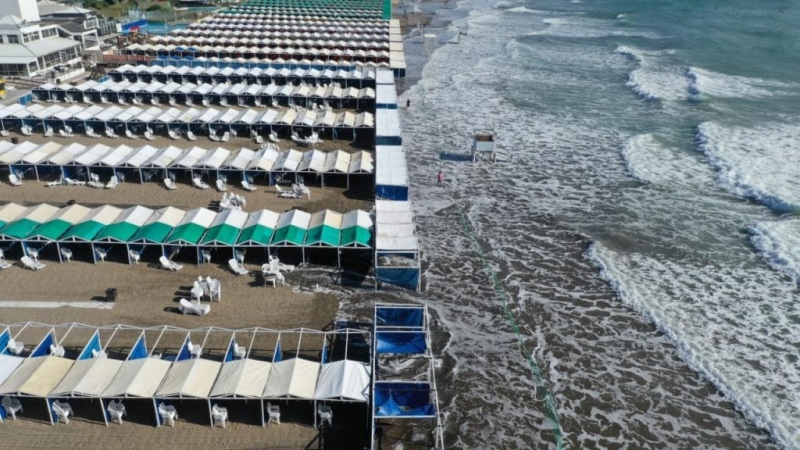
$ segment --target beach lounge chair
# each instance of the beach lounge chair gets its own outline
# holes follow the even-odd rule
[[[229,104],[227,98],[223,97],[221,97],[219,102],[221,106],[225,107],[229,106]]]
[[[105,186],[106,189],[113,189],[119,184],[119,180],[117,176],[113,175]]]
[[[216,187],[219,192],[226,192],[227,190],[226,184],[224,180],[220,179],[217,179],[216,182]]]
[[[183,265],[178,264],[170,260],[164,256],[159,257],[159,261],[164,269],[169,270],[175,272],[181,270],[183,267]]]
[[[95,247],[95,252],[97,256],[101,261],[102,262],[104,262],[106,258],[108,253],[108,249],[103,248],[99,247]]]
[[[280,424],[280,409],[278,405],[272,405],[271,403],[267,403],[268,423]]]
[[[168,129],[168,135],[171,139],[176,140],[180,139],[180,134],[178,131],[174,130]]]
[[[237,359],[244,359],[246,356],[246,351],[245,349],[240,347],[237,342],[234,342],[234,358]]]
[[[177,185],[169,178],[164,178],[164,180],[163,180],[165,185],[168,190],[173,190],[177,189]]]
[[[90,174],[90,180],[87,184],[91,187],[98,189],[104,188],[104,184],[99,181],[99,175],[97,174]]]
[[[138,136],[134,134],[128,129],[126,129],[125,134],[127,138],[132,139],[137,139],[138,137]]]
[[[28,126],[22,126],[20,129],[20,133],[24,135],[25,136],[32,136],[32,129]]]
[[[13,338],[10,338],[7,343],[7,349],[9,353],[18,356],[23,352],[24,348],[24,343],[15,341]]]
[[[193,132],[189,131],[187,131],[186,134],[186,138],[190,141],[194,141],[196,140],[196,136]]]
[[[117,138],[118,136],[112,128],[106,128],[105,131],[105,133],[108,138]]]
[[[221,142],[225,143],[229,141],[231,137],[231,133],[226,131],[220,139],[220,143]]]
[[[130,250],[129,253],[130,258],[134,263],[138,265],[139,261],[141,256],[139,252],[135,250]]]
[[[189,300],[185,299],[181,299],[179,309],[182,314],[193,314],[201,316],[207,315],[210,310],[210,306],[201,304],[198,302],[193,302]]]
[[[158,98],[154,96],[151,99],[151,104],[155,106],[158,106],[160,103]]]
[[[66,402],[62,402],[55,400],[52,405],[52,411],[56,416],[58,422],[62,422],[69,425],[69,415],[75,415],[70,405]]]
[[[230,259],[228,262],[229,267],[232,271],[232,272],[238,276],[245,275],[249,273],[247,269],[246,269],[235,259]]]
[[[203,182],[201,178],[197,177],[192,179],[193,185],[197,188],[203,190],[210,188],[207,184]]]
[[[68,186],[82,186],[87,184],[85,183],[87,182],[74,180],[70,178],[65,178],[64,180]]]
[[[44,137],[51,137],[54,135],[54,131],[52,127],[48,126],[47,126],[44,132]]]
[[[107,411],[108,412],[112,422],[116,422],[122,425],[123,421],[122,418],[127,415],[125,406],[122,402],[118,402],[114,400],[111,400],[108,406]]]
[[[95,138],[99,138],[101,136],[97,134],[92,127],[88,126],[87,125],[85,129],[87,137]]]
[[[73,137],[73,135],[72,133],[67,131],[64,129],[59,129],[58,134],[59,132],[59,136],[66,138]]]
[[[67,262],[70,262],[73,256],[71,249],[65,247],[61,247],[60,250],[62,256],[64,260],[65,258]]]
[[[254,138],[254,142],[259,145],[264,143],[264,140],[262,136],[260,135],[256,135]]]
[[[34,271],[37,271],[47,266],[41,262],[35,261],[30,257],[28,256],[23,256],[21,259],[22,264],[27,268],[28,268]]]
[[[300,197],[300,195],[296,192],[294,190],[290,191],[285,191],[279,186],[281,185],[276,184],[275,187],[276,190],[279,198],[285,198],[296,199]]]
[[[148,129],[145,130],[144,135],[145,139],[149,141],[155,140],[155,138],[152,130],[148,128]]]
[[[220,141],[220,137],[215,134],[215,131],[211,130],[209,134],[209,138],[211,141],[218,142]]]
[[[270,255],[269,258],[269,266],[273,271],[277,270],[283,272],[293,272],[296,266],[281,263],[277,257]]]
[[[171,405],[167,405],[162,403],[158,407],[158,412],[160,417],[163,424],[173,427],[175,426],[175,421],[178,420],[178,415],[175,407]]]
[[[243,179],[241,183],[241,184],[243,188],[244,189],[248,191],[255,191],[258,189],[252,185],[247,179]]]
[[[46,187],[56,187],[65,183],[64,182],[62,179],[58,179],[60,180],[57,180],[46,183]]]
[[[278,137],[277,132],[274,131],[269,134],[268,138],[271,142],[276,143],[280,142],[280,140]]]
[[[226,428],[226,422],[228,418],[228,413],[226,408],[220,407],[215,403],[212,407],[212,418],[213,426],[221,426],[223,429]]]
[[[1,257],[0,258],[0,270],[4,270],[8,268],[12,267],[12,264],[7,261]]]
[[[175,98],[171,96],[168,99],[168,104],[171,106],[177,106],[177,102]]]
[[[15,174],[11,173],[8,178],[9,178],[9,181],[12,186],[20,186],[23,184],[20,180]]]
[[[140,97],[136,96],[131,100],[131,102],[132,104],[138,106],[142,105],[142,100]]]
[[[51,356],[64,357],[65,353],[65,350],[63,346],[57,345],[50,345],[50,352]]]
[[[198,358],[202,356],[202,354],[203,350],[201,346],[193,344],[190,340],[187,344],[187,347],[190,353],[191,357],[196,358]]]
[[[0,402],[6,413],[8,417],[10,417],[14,420],[16,420],[16,414],[19,412],[24,412],[20,400],[6,396]]]

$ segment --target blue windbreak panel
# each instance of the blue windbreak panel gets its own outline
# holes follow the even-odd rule
[[[273,363],[274,363],[282,361],[282,352],[281,345],[280,341],[278,341],[276,346],[276,350],[275,354],[273,358]]]
[[[30,356],[31,357],[35,357],[46,356],[50,354],[50,346],[54,344],[55,340],[52,331],[43,339]]]
[[[407,201],[409,196],[408,193],[408,186],[382,185],[376,185],[375,190],[375,195],[380,199],[392,200],[397,201]]]
[[[233,361],[234,359],[235,351],[234,353],[235,347],[234,348],[235,343],[236,342],[232,339],[228,348],[225,356],[224,361],[225,362]]]
[[[9,354],[8,349],[8,343],[11,338],[10,332],[7,328],[0,335],[0,354]]]
[[[430,385],[426,383],[408,383],[396,382],[394,383],[376,383],[374,393],[375,415],[379,417],[428,417],[435,416],[436,412],[436,408],[430,401]]]
[[[102,345],[101,347],[99,332],[96,331],[90,340],[81,353],[78,359],[80,360],[89,359],[93,357],[93,350],[99,353],[102,349]]]
[[[410,289],[417,289],[419,282],[420,270],[417,268],[406,269],[398,268],[381,268],[376,270],[376,278],[381,282],[396,285]]]
[[[127,360],[134,360],[148,357],[148,352],[146,348],[145,334],[142,334],[130,352]]]
[[[405,308],[383,307],[376,308],[377,326],[397,326],[422,328],[424,316],[424,308]]]
[[[190,342],[190,338],[188,335],[184,342],[182,347],[179,352],[176,358],[176,362],[177,361],[187,360],[191,358],[191,354],[189,350],[188,345]]]
[[[427,347],[424,332],[384,332],[378,331],[376,334],[376,352],[379,354],[419,354],[424,353]]]

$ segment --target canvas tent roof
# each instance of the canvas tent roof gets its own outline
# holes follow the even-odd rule
[[[78,223],[68,230],[61,238],[66,239],[71,238],[86,241],[92,241],[102,229],[112,223],[122,213],[122,209],[109,205],[105,205],[93,209],[80,223]]]
[[[52,396],[78,396],[97,397],[101,396],[123,364],[122,361],[106,358],[90,358],[81,360],[75,362],[70,370],[56,387],[50,394]]]
[[[200,244],[203,245],[226,245],[233,246],[236,242],[239,235],[243,227],[249,218],[249,214],[240,210],[230,209],[225,209],[217,214]]]
[[[52,165],[62,166],[71,162],[82,153],[87,150],[87,147],[81,144],[76,143],[72,143],[49,157],[46,161]]]
[[[150,357],[125,361],[109,385],[102,394],[104,398],[127,397],[150,398],[154,396],[156,391],[161,384],[172,364],[168,361]]]
[[[26,236],[26,238],[37,237],[43,238],[47,240],[55,241],[65,233],[69,228],[78,223],[93,210],[82,205],[74,204],[69,206],[62,208],[47,221],[39,226]]]
[[[23,214],[27,209],[26,207],[15,203],[9,203],[0,207],[0,228],[1,228],[8,223],[15,220]]]
[[[0,228],[0,236],[7,236],[16,239],[23,239],[38,226],[48,220],[59,211],[59,208],[48,204],[40,204],[28,208],[15,220],[7,224],[2,228]]]
[[[271,369],[272,364],[268,362],[260,361],[247,358],[245,359],[237,360],[224,363],[210,394],[211,397],[229,397],[260,398],[265,388]]]
[[[342,214],[331,210],[323,210],[312,214],[309,223],[305,241],[305,245],[324,245],[334,247],[338,247],[341,239],[341,234]]]
[[[94,239],[99,240],[112,240],[120,242],[127,242],[146,222],[153,215],[154,211],[149,208],[141,206],[133,206],[122,211],[115,221],[101,230]]]
[[[8,379],[25,360],[25,358],[17,356],[6,354],[0,353],[0,386]]]
[[[359,245],[369,247],[371,242],[373,222],[368,213],[360,210],[355,210],[344,214],[342,218],[342,222],[341,229],[342,229],[340,246],[350,246]]]
[[[314,397],[319,400],[332,399],[346,399],[367,402],[369,399],[370,381],[371,382],[369,365],[363,363],[349,360],[342,360],[322,365],[317,384]]]
[[[174,243],[192,245],[197,244],[216,217],[217,213],[205,208],[197,208],[186,213],[181,221],[170,234],[164,242],[167,243]]]
[[[273,365],[264,392],[263,397],[268,398],[287,398],[285,397],[312,399],[314,398],[318,375],[320,370],[320,364],[318,363],[299,358],[295,358],[271,364]]]
[[[207,398],[222,367],[222,363],[201,358],[193,358],[173,363],[171,367],[158,390],[156,392],[155,396],[160,397],[184,397]]]
[[[302,246],[305,240],[305,235],[310,221],[311,215],[305,212],[297,210],[292,210],[281,214],[279,219],[271,243],[273,245],[288,244]]]
[[[45,397],[52,391],[73,365],[73,360],[49,355],[33,358],[27,358],[17,369],[0,387],[0,394],[23,395],[38,397]]]
[[[185,211],[172,207],[167,207],[155,211],[147,221],[136,233],[131,239],[132,242],[139,241],[145,241],[153,243],[162,243],[169,235],[178,224],[182,221],[186,214]]]
[[[268,245],[279,220],[280,214],[267,210],[261,210],[251,214],[246,222],[236,244],[243,244]]]

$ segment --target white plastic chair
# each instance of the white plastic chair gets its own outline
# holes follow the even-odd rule
[[[244,359],[246,356],[246,351],[245,349],[240,347],[237,342],[234,342],[234,358],[237,359]]]
[[[138,265],[139,261],[141,256],[139,252],[135,250],[130,250],[129,253],[129,255],[131,259],[134,263]]]
[[[224,180],[220,179],[217,179],[216,182],[216,187],[219,192],[226,192],[227,190],[227,188]]]
[[[17,342],[14,338],[10,338],[7,343],[7,349],[12,355],[18,356],[22,353],[24,349],[24,344],[21,342]]]
[[[193,185],[197,188],[203,190],[207,189],[210,187],[204,182],[203,182],[201,178],[197,177],[192,179]]]
[[[45,264],[37,261],[34,261],[31,257],[27,256],[23,256],[20,260],[25,267],[30,269],[34,271],[37,271],[47,266]]]
[[[280,424],[280,409],[278,405],[273,405],[269,402],[267,405],[268,420],[268,424],[273,423]]]
[[[203,261],[203,263],[210,263],[212,258],[211,252],[208,250],[201,250],[201,254]]]
[[[327,424],[328,426],[332,426],[332,421],[333,413],[331,407],[327,405],[319,405],[317,411],[319,415],[320,420],[320,424]]]
[[[158,259],[162,266],[162,268],[175,272],[181,270],[183,267],[183,265],[178,264],[169,260],[169,259],[164,256],[162,256]]]
[[[53,356],[60,357],[64,357],[65,353],[65,350],[63,346],[58,345],[50,345],[50,354]]]
[[[211,280],[209,283],[209,288],[208,292],[209,300],[213,302],[216,297],[216,300],[221,302],[221,282],[218,280]]]
[[[228,262],[229,267],[233,272],[235,274],[238,276],[244,275],[248,274],[248,270],[243,267],[236,259],[230,259]]]
[[[177,185],[169,178],[164,178],[164,180],[163,180],[165,185],[168,190],[173,190],[177,189]]]
[[[67,260],[67,262],[70,262],[73,256],[71,249],[65,247],[61,247],[60,252],[63,258]]]
[[[158,407],[158,412],[164,425],[168,425],[174,428],[175,424],[175,421],[178,420],[178,415],[177,411],[174,406],[161,403]]]
[[[57,415],[57,420],[66,424],[69,424],[69,416],[72,415],[74,416],[74,412],[68,402],[62,402],[55,400],[52,405],[52,411]]]
[[[9,181],[12,186],[20,186],[23,184],[15,174],[9,174]]]
[[[226,422],[228,418],[228,413],[226,408],[220,407],[215,403],[212,408],[212,417],[214,426],[221,426],[223,429],[226,428]]]
[[[126,409],[123,403],[111,400],[108,406],[107,410],[112,422],[116,422],[122,425],[123,421],[122,418],[127,415]]]
[[[108,250],[104,248],[96,247],[95,252],[98,258],[100,258],[101,262],[104,262],[107,256],[108,252]]]
[[[23,412],[22,403],[17,399],[5,396],[0,403],[6,412],[7,416],[13,418],[11,419],[16,420],[16,414],[19,412]]]
[[[198,358],[202,356],[203,349],[201,346],[193,344],[190,340],[187,344],[187,347],[190,353],[191,357],[196,358]]]

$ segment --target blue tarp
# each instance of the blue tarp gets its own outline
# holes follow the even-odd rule
[[[278,341],[276,346],[276,350],[275,354],[273,358],[273,363],[276,363],[282,361],[282,352],[281,345],[280,341]]]
[[[418,307],[403,308],[399,307],[377,307],[376,312],[377,326],[392,326],[413,327],[422,328],[424,321],[424,308]]]
[[[230,343],[225,356],[224,361],[225,362],[233,361],[234,360],[235,352],[234,353],[235,347],[235,340],[232,339]]]
[[[433,417],[436,413],[436,407],[431,403],[430,386],[428,383],[412,383],[394,382],[388,383],[378,382],[375,385],[374,397],[375,413],[375,417]]]
[[[94,356],[92,352],[93,350],[99,353],[103,349],[100,340],[99,332],[96,331],[79,356],[78,360],[90,359]]]
[[[190,336],[187,336],[175,360],[175,361],[179,361],[191,359],[191,354],[189,350],[188,346],[191,341]]]
[[[381,268],[376,270],[376,279],[381,282],[400,286],[412,289],[417,289],[419,284],[420,269],[416,268]]]
[[[146,342],[144,332],[139,338],[136,343],[131,350],[128,356],[128,360],[134,360],[148,357],[149,354],[146,347]]]
[[[379,185],[376,185],[375,190],[376,197],[379,199],[391,200],[396,201],[406,201],[409,199],[409,195],[408,186]]]
[[[11,338],[11,336],[10,331],[6,328],[0,335],[0,354],[9,354],[8,349],[8,343]]]
[[[376,331],[376,353],[381,354],[413,354],[424,353],[427,347],[425,339],[425,333],[420,331],[406,332],[398,332]]]
[[[53,332],[50,332],[40,343],[29,357],[35,357],[46,356],[50,354],[50,346],[54,345],[55,341],[54,337]]]

